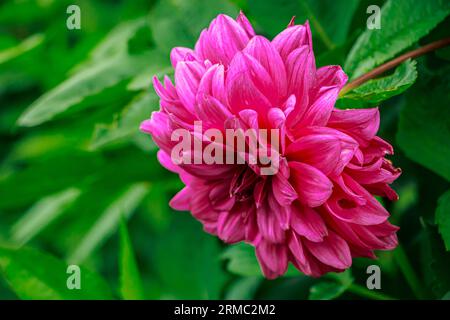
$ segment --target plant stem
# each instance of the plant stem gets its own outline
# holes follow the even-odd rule
[[[358,295],[364,297],[375,300],[397,300],[397,299],[385,294],[378,292],[375,290],[370,290],[360,285],[354,283],[349,286],[348,291]]]
[[[417,57],[446,46],[450,45],[450,37],[449,37],[431,43],[406,53],[380,66],[361,76],[344,86],[340,93],[340,97],[341,96],[371,79],[398,65],[408,59]]]
[[[425,299],[421,289],[422,289],[419,279],[414,271],[402,246],[401,247],[400,243],[394,252],[394,258],[401,270],[408,284],[412,290],[415,296],[419,299]]]

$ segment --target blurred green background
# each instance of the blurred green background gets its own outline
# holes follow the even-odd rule
[[[148,136],[138,132],[139,123],[160,107],[151,85],[151,75],[172,75],[169,58],[170,49],[175,46],[193,46],[200,32],[220,12],[235,17],[241,8],[253,23],[257,32],[271,38],[283,29],[294,14],[299,24],[309,19],[313,32],[314,48],[318,66],[339,63],[352,78],[357,70],[365,72],[401,53],[450,35],[449,1],[424,1],[324,0],[320,1],[232,0],[168,0],[164,1],[86,0],[8,0],[0,6],[0,299],[80,299],[84,298],[165,299],[175,298],[204,299],[251,299],[379,299],[450,298],[450,166],[450,50],[442,49],[403,64],[386,77],[351,92],[338,101],[338,108],[380,106],[381,116],[380,136],[393,144],[396,152],[391,159],[404,172],[393,186],[401,198],[395,203],[380,199],[392,214],[392,222],[400,226],[400,246],[392,252],[379,252],[379,260],[355,259],[353,268],[343,274],[311,279],[290,268],[288,275],[273,281],[264,280],[251,248],[246,245],[228,246],[202,231],[202,227],[189,213],[171,211],[167,202],[183,186],[178,178],[161,167],[156,159],[157,148]],[[382,29],[372,34],[366,29],[367,7],[371,4],[382,6]],[[378,264],[382,272],[382,290],[368,291],[365,287],[367,265]],[[66,289],[67,263],[82,265],[82,290]],[[73,3],[81,8],[81,30],[68,30],[66,9]]]

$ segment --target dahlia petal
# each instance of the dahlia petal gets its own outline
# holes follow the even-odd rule
[[[171,200],[169,204],[171,208],[175,210],[182,211],[188,211],[190,207],[189,205],[191,196],[191,191],[189,187],[185,187],[174,196]]]
[[[227,105],[227,97],[225,89],[225,80],[224,82],[225,76],[224,67],[221,65],[213,65],[206,71],[201,80],[198,89],[198,96],[202,96],[206,94],[211,96],[219,100],[222,104]]]
[[[249,40],[249,37],[246,30],[239,24],[229,16],[220,13],[211,23],[207,31],[202,33],[200,37],[199,42],[196,46],[195,50],[197,54],[199,54],[201,58],[210,60],[213,64],[218,63],[225,65],[228,65],[237,52],[241,51],[245,47]]]
[[[275,86],[271,90],[271,100],[275,105],[285,98],[287,89],[286,72],[284,64],[277,50],[272,46],[271,42],[264,37],[260,36],[254,36],[249,42],[243,51],[256,59],[265,69],[269,74]]]
[[[378,130],[380,121],[379,112],[378,108],[373,108],[369,109],[354,109],[344,110],[334,109],[328,122],[328,126],[345,132],[353,137],[359,142],[365,144],[370,140],[373,139]]]
[[[223,212],[219,215],[217,227],[217,233],[219,238],[224,241],[228,243],[235,243],[244,240],[245,236],[244,230],[242,227],[242,218],[240,213],[231,211],[229,212]]]
[[[296,98],[296,104],[293,110],[289,113],[288,120],[288,126],[291,127],[295,126],[305,113],[309,102],[309,92],[311,84],[314,82],[315,72],[315,63],[314,56],[310,47],[306,46],[302,46],[290,53],[286,61],[288,88],[288,95],[294,94]]]
[[[350,267],[352,263],[351,253],[348,244],[339,236],[330,230],[328,236],[324,237],[323,242],[313,242],[306,240],[305,244],[309,251],[321,262],[332,267],[340,269],[346,269]]]
[[[311,99],[314,102],[308,107],[303,116],[297,126],[303,127],[310,126],[325,126],[328,122],[339,94],[339,89],[336,87],[322,87],[319,91],[315,100]]]
[[[307,275],[312,273],[309,261],[308,261],[304,246],[302,243],[301,237],[293,231],[289,234],[288,243],[288,247],[290,252],[294,259],[294,265]]]
[[[297,199],[297,193],[289,182],[287,178],[286,178],[280,174],[278,174],[273,177],[272,182],[272,188],[276,201],[282,206],[286,206],[290,205],[293,201]]]
[[[266,241],[262,241],[256,248],[256,254],[257,258],[260,263],[263,272],[267,278],[272,279],[277,277],[285,273],[287,269],[288,264],[287,253],[287,249],[285,245],[281,245],[273,244]]]
[[[195,105],[195,110],[198,116],[199,120],[203,121],[202,125],[204,129],[215,128],[223,131],[226,120],[232,116],[232,115],[229,111],[220,101],[213,97],[206,94],[197,97],[198,104]]]
[[[276,214],[270,210],[270,207],[268,203],[263,203],[257,210],[257,222],[260,232],[264,239],[273,243],[282,243],[285,239],[285,233],[281,226],[281,224]]]
[[[311,32],[308,21],[303,25],[295,25],[287,28],[275,37],[272,41],[272,43],[277,50],[285,62],[290,53],[301,46],[306,45],[312,49],[312,43]]]
[[[297,191],[299,200],[304,204],[311,207],[316,207],[321,205],[329,198],[332,193],[333,185],[326,175],[319,170],[307,164],[293,161],[292,160],[289,164],[291,172],[290,181],[296,191]]]
[[[248,37],[251,38],[255,36],[255,32],[251,24],[245,15],[242,10],[241,10],[236,20],[239,25],[244,29],[247,34]]]
[[[313,242],[318,242],[322,241],[324,237],[328,235],[328,231],[325,223],[318,212],[311,208],[303,206],[304,207],[293,205],[292,208],[291,219],[290,223],[292,228],[298,234]]]
[[[200,81],[202,77],[205,72],[205,69],[203,65],[196,61],[183,61],[178,63],[175,72],[175,80],[177,92],[180,99],[184,106],[185,107],[192,112],[194,111],[194,107],[196,99],[197,92]]]
[[[176,47],[171,50],[170,57],[171,63],[174,69],[175,68],[176,68],[177,63],[180,61],[184,61],[188,60],[185,58],[194,57],[195,53],[192,49],[183,47]]]
[[[268,110],[272,104],[265,93],[270,93],[274,85],[268,73],[258,61],[250,55],[242,53],[237,53],[231,62],[226,79],[226,87],[228,95],[228,100],[232,111],[236,113],[244,109],[252,109],[256,111],[261,115],[266,115]]]
[[[331,65],[329,66],[325,66],[317,69],[316,76],[316,87],[337,87],[340,91],[346,83],[348,79],[347,75],[345,73],[340,66],[336,65]]]

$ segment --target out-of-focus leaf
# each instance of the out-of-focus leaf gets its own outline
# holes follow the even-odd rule
[[[238,10],[231,3],[225,0],[218,0],[214,1],[204,0],[178,1],[180,0],[166,0],[159,1],[153,10],[150,17],[150,24],[157,47],[167,53],[175,46],[182,46],[193,47],[202,29],[207,27],[213,18],[219,14],[228,14],[232,16],[237,16]]]
[[[202,229],[200,224],[187,214],[177,212],[173,218],[173,222],[171,228],[165,233],[155,239],[154,266],[161,280],[163,292],[163,298],[190,299],[218,299],[222,288],[226,280],[226,275],[221,266],[219,245],[217,239],[205,233]]]
[[[256,21],[260,24],[264,31],[268,33],[270,37],[273,37],[285,28],[292,17],[296,15],[296,22],[302,24],[308,19],[310,23],[313,35],[319,37],[329,49],[330,48],[343,43],[346,38],[353,15],[359,3],[359,0],[346,1],[344,5],[340,1],[330,0],[315,1],[313,0],[299,0],[295,1],[287,0],[267,0],[265,1],[248,1],[249,11],[254,17]]]
[[[23,54],[37,47],[38,46],[43,42],[45,37],[41,34],[38,34],[31,36],[24,40],[19,44],[17,46],[0,51],[0,64],[2,64]]]
[[[148,189],[148,185],[145,183],[137,183],[132,185],[106,209],[100,217],[87,233],[78,245],[68,256],[67,260],[72,263],[80,263],[85,259],[108,238],[117,228],[119,224],[121,216],[128,218],[133,213],[147,193]]]
[[[146,67],[153,54],[147,52],[146,54],[132,55],[120,55],[119,57],[105,60],[96,64],[90,68],[80,71],[62,83],[52,90],[46,93],[33,103],[21,116],[17,123],[22,126],[36,126],[52,119],[56,116],[68,111],[73,106],[83,101],[84,98],[97,94],[106,88],[113,87],[122,81],[131,77]]]
[[[12,232],[11,239],[16,243],[23,245],[34,237],[49,224],[62,214],[68,206],[69,206],[77,199],[81,192],[79,189],[74,188],[70,188],[46,197],[40,200],[20,218],[12,228]]]
[[[370,80],[349,92],[340,98],[342,105],[346,105],[346,103],[352,103],[352,101],[364,102],[370,105],[375,105],[394,96],[402,93],[414,83],[417,77],[416,62],[414,61],[408,60],[396,68],[395,72],[391,75],[376,79]]]
[[[311,287],[310,290],[309,300],[331,300],[337,298],[343,294],[350,286],[353,282],[353,278],[351,274],[350,269],[340,274],[331,274],[335,281],[323,281],[316,284]]]
[[[388,0],[385,5],[381,8],[381,29],[367,30],[361,35],[353,47],[348,56],[345,64],[344,69],[353,79],[367,72],[396,55],[416,42],[431,30],[450,13],[450,2],[445,0],[416,1],[412,0]]]
[[[67,272],[68,265],[64,262],[48,254],[29,248],[14,249],[2,246],[0,248],[0,267],[1,273],[14,292],[22,299],[53,299],[51,300],[68,299],[74,300],[83,299],[112,299],[113,297],[109,288],[105,281],[98,275],[83,268],[80,268],[80,289],[69,289],[67,285],[67,281],[70,275]]]
[[[255,253],[255,249],[251,245],[244,243],[240,243],[231,246],[225,250],[222,256],[223,259],[228,260],[227,265],[227,270],[232,273],[242,276],[258,276],[262,277],[263,275],[256,257]],[[285,275],[286,277],[293,276],[300,276],[304,275],[290,264]]]
[[[120,248],[119,263],[120,285],[120,293],[125,300],[140,300],[144,299],[142,284],[142,280],[139,271],[134,253],[133,248],[126,224],[124,220],[122,220],[120,226]]]
[[[122,142],[130,139],[133,135],[142,134],[139,130],[139,126],[141,122],[149,117],[152,111],[158,109],[159,105],[157,95],[153,92],[146,92],[137,97],[126,106],[119,116],[112,124],[106,125],[97,125],[95,130],[93,139],[91,143],[91,148],[95,150],[112,144]]]
[[[155,55],[155,60],[149,61],[149,69],[145,70],[141,73],[135,76],[130,82],[127,86],[127,89],[131,91],[135,91],[147,89],[152,86],[152,82],[153,76],[157,76],[159,79],[165,75],[169,76],[173,75],[174,69],[169,63],[170,62],[167,56],[162,60]]]
[[[235,280],[230,286],[225,295],[225,299],[230,300],[248,300],[253,299],[258,288],[261,285],[262,279],[261,277],[244,277]]]
[[[424,230],[423,236],[421,239],[422,251],[421,249],[422,254],[423,274],[425,274],[425,280],[433,292],[436,298],[440,298],[450,290],[450,274],[448,271],[448,267],[450,264],[450,253],[445,251],[445,248],[441,238],[438,233],[435,227],[422,220],[422,226]]]
[[[406,102],[400,114],[399,126],[396,139],[400,147],[410,159],[422,165],[450,181],[450,146],[449,142],[450,132],[450,108],[448,107],[450,103],[450,78],[447,73],[448,68],[440,70],[440,76],[436,75],[428,79],[423,78],[408,92]]]
[[[450,251],[450,190],[449,190],[439,198],[438,206],[436,210],[436,223],[438,227],[440,233],[444,241],[445,245],[447,251]]]

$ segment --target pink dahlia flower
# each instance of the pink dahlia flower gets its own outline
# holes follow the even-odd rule
[[[151,113],[151,119],[142,122],[141,130],[150,134],[159,147],[158,158],[163,166],[179,175],[185,186],[169,203],[174,209],[188,211],[203,224],[205,230],[228,243],[244,241],[253,245],[262,270],[267,278],[275,278],[285,273],[289,262],[305,274],[317,277],[331,271],[338,272],[351,267],[353,257],[375,258],[374,250],[389,250],[397,246],[396,227],[388,222],[389,213],[373,196],[384,196],[392,200],[397,199],[397,194],[389,186],[401,173],[383,156],[394,153],[391,145],[376,135],[379,125],[379,112],[377,108],[367,109],[341,110],[334,107],[339,92],[348,78],[339,66],[316,67],[309,24],[296,25],[292,23],[271,41],[255,33],[247,18],[241,13],[235,20],[225,15],[218,15],[211,23],[208,29],[202,31],[194,49],[178,47],[173,49],[170,56],[175,73],[175,84],[166,76],[163,85],[154,77],[154,87],[160,98],[161,111]],[[278,172],[274,175],[261,175],[261,164],[199,164],[173,163],[170,155],[175,144],[171,136],[175,129],[185,129],[193,135],[195,121],[203,121],[203,131],[212,128],[223,132],[228,128],[279,129]]]

